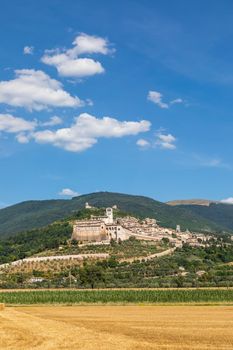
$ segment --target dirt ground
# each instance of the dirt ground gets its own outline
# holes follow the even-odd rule
[[[0,349],[9,350],[27,350],[31,349],[42,350],[80,349],[95,350],[134,350],[167,349],[178,350],[233,349],[233,306],[48,306],[13,307],[0,311]]]

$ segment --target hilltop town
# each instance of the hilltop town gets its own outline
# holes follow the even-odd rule
[[[1,288],[50,287],[75,287],[79,288],[88,287],[94,283],[100,287],[147,287],[206,286],[222,285],[222,273],[227,269],[231,270],[231,265],[223,265],[232,261],[232,251],[233,247],[230,235],[205,234],[197,232],[191,232],[177,222],[176,228],[164,227],[155,217],[148,217],[138,216],[122,209],[120,205],[96,206],[84,202],[83,206],[67,217],[43,228],[21,233],[13,237],[1,241],[3,249],[0,253],[1,260],[0,269],[0,284]],[[232,285],[231,274],[227,283]]]
[[[108,243],[112,240],[119,241],[123,241],[133,237],[140,240],[148,240],[158,242],[165,240],[173,246],[176,247],[180,247],[185,243],[191,246],[203,246],[207,244],[209,240],[214,239],[213,235],[205,235],[201,233],[192,233],[188,230],[182,231],[180,225],[177,224],[176,229],[166,228],[160,226],[156,219],[152,218],[146,218],[141,220],[133,216],[117,217],[118,209],[116,205],[105,209],[105,215],[100,216],[90,215],[90,219],[74,221],[73,226],[72,240],[75,240],[82,243],[92,243],[90,242]],[[87,203],[85,203],[85,208],[91,211],[95,208]]]

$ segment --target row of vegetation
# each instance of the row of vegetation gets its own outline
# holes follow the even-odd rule
[[[164,250],[168,247],[166,239],[162,240],[160,244],[156,242],[152,241],[147,241],[137,240],[133,238],[135,237],[130,237],[130,239],[118,242],[111,240],[110,244],[104,244],[96,245],[92,244],[84,245],[78,245],[76,241],[73,241],[68,244],[61,246],[57,249],[53,249],[41,252],[36,256],[50,256],[61,255],[84,254],[93,254],[106,253],[118,259],[130,258],[147,256],[158,252]]]
[[[31,265],[26,268],[23,267],[11,269],[0,275],[0,284],[1,288],[65,288],[69,287],[76,288],[133,288],[137,287],[144,288],[169,288],[173,287],[177,288],[204,287],[233,287],[233,266],[231,263],[233,260],[233,245],[229,244],[220,244],[219,242],[208,247],[191,247],[186,245],[182,248],[175,251],[174,255],[148,260],[135,260],[132,262],[119,260],[116,255],[107,260],[92,262],[88,261],[76,264],[70,261],[62,262],[57,261]],[[137,249],[139,242],[132,239],[123,243]],[[38,282],[34,279],[38,277]]]
[[[206,289],[184,289],[182,290],[95,290],[91,291],[86,290],[80,291],[69,290],[59,291],[28,291],[6,292],[0,292],[0,302],[8,304],[65,304],[94,303],[224,303],[233,303],[233,289],[226,290]]]

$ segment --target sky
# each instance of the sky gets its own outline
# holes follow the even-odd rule
[[[0,207],[31,199],[70,198],[77,195],[99,191],[108,191],[144,195],[162,201],[177,199],[200,198],[233,201],[233,39],[233,4],[231,0],[184,1],[154,0],[121,0],[117,1],[101,0],[52,0],[48,1],[14,0],[2,0],[0,15]]]

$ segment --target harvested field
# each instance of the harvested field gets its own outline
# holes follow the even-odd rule
[[[7,308],[0,312],[0,349],[9,350],[27,350],[32,349],[55,350],[68,349],[129,350],[141,350],[163,349],[178,350],[233,349],[233,306],[227,306],[73,306],[69,307],[41,306],[30,306],[28,307]]]

